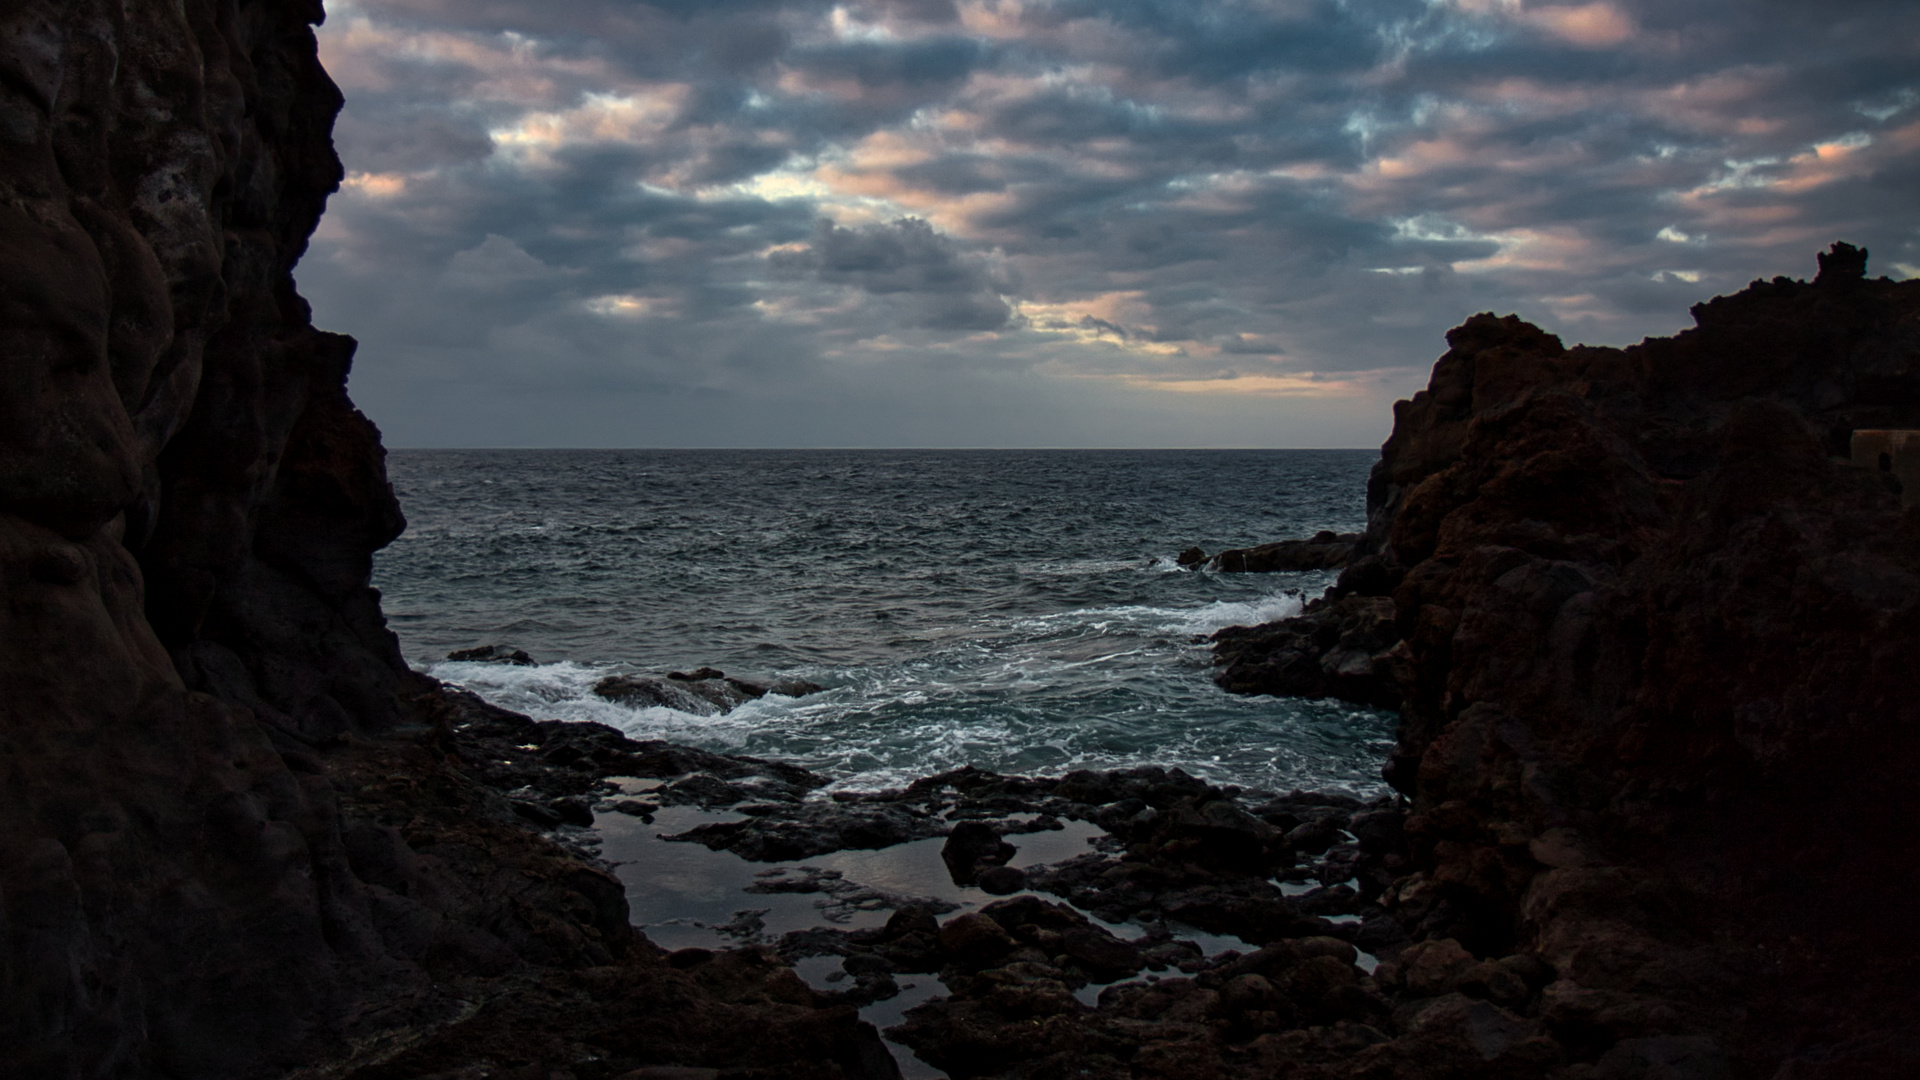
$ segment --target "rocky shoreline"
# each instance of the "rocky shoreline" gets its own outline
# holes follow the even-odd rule
[[[1920,523],[1891,471],[1847,462],[1851,431],[1920,429],[1920,283],[1867,279],[1864,252],[1836,244],[1813,283],[1776,279],[1695,308],[1698,329],[1626,350],[1571,348],[1517,319],[1478,315],[1453,332],[1428,389],[1403,405],[1368,488],[1369,522],[1332,591],[1293,621],[1221,635],[1222,679],[1234,691],[1339,695],[1399,707],[1404,719],[1387,774],[1398,796],[1238,792],[1155,769],[1041,779],[951,772],[887,794],[832,794],[808,771],[509,714],[409,670],[370,586],[373,553],[403,529],[376,431],[345,394],[354,342],[313,328],[291,272],[342,174],[328,135],[341,98],[316,59],[317,4],[131,0],[121,5],[18,5],[0,42],[9,147],[0,180],[0,355],[7,357],[0,452],[0,1074],[355,1080],[889,1080],[897,1060],[861,1011],[930,972],[947,992],[907,1009],[892,1036],[955,1077],[1846,1078],[1920,1075],[1920,923],[1912,913],[1920,717],[1909,669],[1920,635]],[[731,948],[662,949],[633,927],[627,891],[650,867],[605,859],[616,824],[690,808],[712,815],[652,848],[772,861],[760,895],[814,895],[845,919]],[[940,888],[983,898],[969,911],[797,862],[936,844]],[[639,688],[720,709],[766,688],[693,672]],[[1089,850],[1036,865],[1017,853],[1078,829]],[[799,975],[830,956],[845,987]]]

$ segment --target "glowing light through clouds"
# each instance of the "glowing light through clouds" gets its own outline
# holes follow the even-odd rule
[[[1618,344],[1682,328],[1688,303],[1772,274],[1809,275],[1813,251],[1836,238],[1870,246],[1878,274],[1920,275],[1920,6],[1902,2],[1747,0],[892,0],[835,4],[777,0],[335,0],[320,32],[323,60],[348,97],[336,138],[349,173],[297,275],[321,324],[362,338],[353,392],[396,445],[934,445],[1376,445],[1390,424],[1387,402],[1418,387],[1447,327],[1478,310],[1519,313],[1573,340]]]

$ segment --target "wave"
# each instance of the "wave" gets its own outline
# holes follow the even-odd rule
[[[582,665],[567,661],[529,666],[449,661],[431,665],[426,673],[475,692],[489,702],[543,720],[603,723],[635,739],[659,739],[719,750],[736,750],[744,747],[762,725],[761,718],[777,704],[752,701],[722,716],[702,716],[662,706],[633,707],[601,698],[591,690],[599,680],[622,669],[614,665]]]
[[[1144,633],[1195,635],[1208,634],[1228,626],[1257,624],[1287,618],[1299,614],[1305,603],[1299,590],[1279,590],[1247,600],[1215,601],[1196,607],[1177,607],[1142,605],[1122,605],[1084,608],[1015,620],[1015,628],[1056,631],[1063,628],[1087,628],[1102,632],[1129,631]]]

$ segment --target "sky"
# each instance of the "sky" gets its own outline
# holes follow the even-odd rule
[[[1870,274],[1920,277],[1920,4],[1904,0],[978,0],[328,0],[320,56],[347,99],[334,136],[347,174],[295,274],[319,325],[360,339],[350,392],[394,447],[1367,447],[1391,431],[1391,402],[1421,388],[1450,328],[1476,312],[1516,313],[1575,343],[1623,345],[1690,326],[1689,305],[1772,276],[1812,277],[1815,251],[1842,239],[1871,249]]]

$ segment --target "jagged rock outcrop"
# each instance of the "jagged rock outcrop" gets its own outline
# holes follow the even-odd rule
[[[1460,942],[1475,957],[1530,954],[1558,972],[1546,1017],[1599,1075],[1654,1075],[1645,1054],[1690,1053],[1695,1076],[1906,1076],[1920,1041],[1920,979],[1912,905],[1920,704],[1908,669],[1920,646],[1920,522],[1878,471],[1845,460],[1854,429],[1920,428],[1920,283],[1866,279],[1864,251],[1836,244],[1812,284],[1778,278],[1695,307],[1696,329],[1626,349],[1568,347],[1517,318],[1479,315],[1453,331],[1427,390],[1396,406],[1396,426],[1368,483],[1369,528],[1340,583],[1289,628],[1270,629],[1281,663],[1231,634],[1221,640],[1232,688],[1289,692],[1287,683],[1249,677],[1331,655],[1314,634],[1359,599],[1391,602],[1400,660],[1381,673],[1394,681],[1404,717],[1388,778],[1415,801],[1406,828],[1417,870],[1388,895],[1417,936]]]
[[[430,1039],[438,1061],[501,1060],[501,1024],[459,1026],[470,1011],[527,1016],[582,990],[562,973],[596,971],[633,1001],[680,1003],[650,1018],[648,1032],[688,1021],[678,1036],[607,1037],[633,1065],[660,1063],[705,1038],[740,1062],[773,1066],[798,1046],[813,1076],[891,1075],[868,1059],[880,1046],[846,1009],[822,1010],[787,987],[771,1022],[797,1034],[767,1038],[748,972],[707,984],[676,974],[629,926],[618,882],[521,826],[506,799],[474,780],[449,738],[464,705],[405,667],[369,583],[372,553],[403,528],[375,430],[344,392],[353,340],[314,329],[291,272],[342,172],[329,138],[341,97],[316,60],[317,0],[14,0],[0,8],[0,1074],[12,1077],[260,1077],[323,1061],[347,1069]],[[572,1008],[576,1025],[619,1031],[619,1012]]]
[[[1351,559],[1354,546],[1360,539],[1360,534],[1340,534],[1324,530],[1305,540],[1287,540],[1240,549],[1223,550],[1204,562],[1207,567],[1224,572],[1271,572],[1325,570],[1345,567]]]

